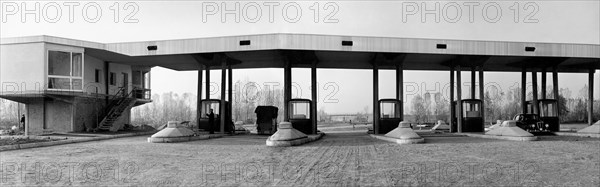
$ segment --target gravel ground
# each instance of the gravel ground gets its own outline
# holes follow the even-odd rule
[[[542,137],[537,142],[521,142],[463,137],[426,137],[426,144],[399,145],[371,138],[364,132],[351,132],[341,133],[329,132],[323,139],[297,147],[265,147],[266,136],[252,135],[227,136],[222,138],[170,144],[146,143],[146,137],[136,137],[0,152],[2,175],[1,185],[112,186],[116,185],[133,186],[333,186],[600,186],[600,141],[596,139],[564,136]]]

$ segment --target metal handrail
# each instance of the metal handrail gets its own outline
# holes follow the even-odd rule
[[[101,114],[103,120],[105,118],[114,111],[118,105],[119,105],[132,95],[133,91],[133,90],[126,95],[123,94],[127,92],[125,92],[126,87],[120,87],[119,91],[115,94],[112,97],[113,101],[108,105],[105,108],[103,116]],[[117,99],[120,95],[124,95],[125,96],[118,99]]]
[[[132,91],[136,92],[134,97],[140,99],[150,100],[151,96],[151,89],[141,88],[134,88],[134,90]],[[140,92],[142,93],[137,93]]]

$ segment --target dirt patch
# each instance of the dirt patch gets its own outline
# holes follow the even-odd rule
[[[51,139],[36,139],[18,138],[2,138],[4,139],[0,139],[0,146],[8,145],[23,144],[31,143],[42,142],[55,141]]]

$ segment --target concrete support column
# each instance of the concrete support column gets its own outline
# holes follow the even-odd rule
[[[378,99],[379,101],[378,92],[378,67],[376,63],[374,61],[373,66],[373,128],[374,134],[378,134],[379,132],[379,114]]]
[[[226,114],[226,104],[225,100],[226,94],[225,96],[226,88],[226,67],[227,61],[225,57],[221,61],[221,81],[220,106],[220,114],[219,112],[220,120],[220,133],[225,133]]]
[[[476,99],[476,70],[475,66],[472,66],[471,69],[471,91],[470,89],[471,95],[471,99]]]
[[[532,112],[539,115],[539,110],[538,97],[537,76],[537,72],[536,70],[532,70],[531,74],[532,76]]]
[[[25,136],[29,136],[29,123],[30,125],[29,120],[30,116],[29,115],[29,108],[27,104],[25,104],[25,110],[26,118],[24,126],[24,134]],[[20,116],[19,117],[20,119]],[[19,121],[20,123],[20,120]]]
[[[526,80],[527,76],[526,75],[526,71],[525,67],[522,68],[521,81],[521,97],[522,113],[527,113],[526,98]]]
[[[317,116],[317,105],[318,101],[317,92],[318,88],[317,83],[317,75],[316,62],[312,61],[311,72],[311,99],[312,103],[311,110],[311,119],[313,127],[312,130],[312,134],[317,134],[317,121],[318,123]]]
[[[541,74],[541,97],[542,99],[546,99],[547,91],[546,86],[547,88],[547,80],[546,75],[547,73],[545,68],[543,68]]]
[[[210,83],[210,66],[208,65],[205,66],[206,72],[206,82],[205,87],[206,85],[205,97],[207,100],[210,99],[210,87],[211,89],[210,85],[211,81]]]
[[[232,117],[233,120],[233,107],[232,109],[233,102],[232,98],[233,92],[233,75],[232,68],[231,64],[228,64],[228,80],[227,78],[228,86],[228,102],[229,100],[228,107],[229,112],[230,110],[230,114]]]
[[[557,115],[559,118],[559,122],[560,120],[560,111],[561,111],[559,98],[559,94],[558,77],[558,70],[557,66],[554,66],[552,71],[553,93],[553,98],[557,100],[558,104],[557,103],[556,109],[558,113]]]
[[[485,127],[485,102],[484,79],[484,70],[483,66],[479,66],[479,95],[482,102],[480,106],[480,112],[482,117],[483,123],[482,122],[483,127],[482,129],[486,128]]]
[[[201,63],[197,71],[198,75],[197,80],[198,81],[197,86],[197,112],[196,121],[199,128],[199,119],[201,118],[202,114],[202,108],[201,104],[202,96],[202,92],[203,70],[203,66]]]
[[[461,67],[459,64],[457,67],[457,101],[456,105],[457,113],[457,132],[462,133],[462,117],[463,119],[462,112],[463,114],[462,107],[462,94],[461,83],[462,85],[461,78]]]
[[[108,106],[109,102],[109,96],[110,92],[109,90],[110,86],[109,79],[110,73],[109,62],[105,61],[104,64],[104,84],[105,88],[104,92],[105,96],[105,106]],[[100,122],[101,121],[96,122],[99,124]]]
[[[449,119],[450,125],[450,132],[457,132],[456,123],[455,125],[455,120],[454,116],[456,115],[454,104],[454,100],[455,82],[454,80],[455,76],[454,65],[451,65],[450,70],[450,94],[449,92],[450,98],[450,121]]]
[[[291,62],[287,61],[285,62],[284,73],[284,121],[289,121],[290,118],[289,113],[290,112],[289,109],[290,109],[289,102],[291,99],[292,75],[290,74],[292,73],[291,68]]]
[[[594,101],[593,97],[593,93],[594,89],[593,90],[594,84],[594,77],[595,69],[590,69],[589,72],[588,94],[588,125],[593,125],[594,121],[593,116],[593,101]]]
[[[403,66],[404,65],[400,64],[396,66],[396,99],[401,101],[400,102],[401,106],[398,106],[400,111],[400,116],[399,116],[402,122],[404,115],[404,111],[403,88]]]

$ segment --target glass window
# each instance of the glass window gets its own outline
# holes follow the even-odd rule
[[[57,51],[48,51],[48,89],[76,90],[82,90],[83,84],[82,78],[83,76],[83,53],[76,53]]]
[[[71,76],[77,77],[81,77],[82,75],[82,54],[80,53],[72,53],[72,74]]]
[[[557,116],[555,104],[554,102],[543,102],[542,104],[541,102],[541,107],[540,116],[543,117],[555,117]]]
[[[49,54],[48,61],[48,75],[70,76],[71,67],[70,58],[70,54],[67,52],[53,51],[49,51],[48,56]]]
[[[381,102],[380,105],[381,114],[380,118],[399,118],[399,104],[398,106],[397,102]]]
[[[215,116],[219,114],[220,110],[219,108],[220,104],[220,102],[214,101],[204,101],[203,103],[202,101],[203,109],[203,115],[202,113],[203,118],[208,118],[208,116],[206,116],[210,113],[210,109],[213,109],[213,114],[214,112]]]
[[[48,84],[48,88],[51,89],[71,89],[71,85],[70,80],[69,78],[49,78]]]
[[[291,102],[291,109],[292,107],[291,114],[291,118],[294,119],[309,119],[310,117],[310,103],[308,102]]]
[[[480,112],[480,102],[476,101],[465,101],[463,104],[463,117],[481,117]]]

